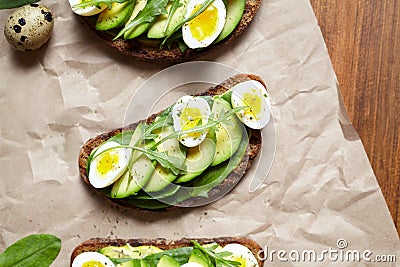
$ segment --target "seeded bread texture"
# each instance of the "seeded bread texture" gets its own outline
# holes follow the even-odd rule
[[[124,54],[142,61],[158,63],[176,63],[190,60],[210,52],[222,46],[224,46],[231,42],[244,32],[254,18],[261,4],[261,0],[247,0],[242,18],[236,28],[229,36],[217,44],[213,44],[206,48],[201,50],[189,49],[182,53],[178,46],[174,46],[170,49],[166,48],[160,49],[158,45],[152,46],[147,45],[135,39],[129,40],[125,40],[121,39],[113,40],[114,35],[107,31],[99,31],[95,29],[96,20],[90,17],[79,16],[82,22],[92,31],[109,45]]]
[[[246,172],[252,165],[262,146],[261,131],[259,130],[250,130],[249,143],[245,155],[236,169],[228,175],[222,183],[214,188],[210,191],[208,200],[218,199],[222,194],[226,194],[230,190],[239,182]],[[87,161],[89,156],[94,149],[110,138],[124,131],[130,130],[134,130],[141,121],[131,124],[124,128],[119,128],[99,135],[87,141],[82,147],[79,154],[78,162],[81,178],[91,189],[106,197],[90,184],[86,173]],[[220,84],[210,88],[206,91],[197,95],[209,96],[220,95],[227,91],[235,85],[248,80],[256,80],[265,85],[261,78],[252,74],[240,74],[226,80]],[[134,208],[132,204],[123,199],[106,198],[113,202],[126,207]],[[183,202],[182,201],[183,206],[190,206],[195,203],[199,203],[199,198],[191,198]],[[152,115],[144,122],[151,123],[161,112]],[[171,207],[166,210],[175,208],[176,207]]]

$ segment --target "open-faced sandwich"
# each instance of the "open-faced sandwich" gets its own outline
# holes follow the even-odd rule
[[[198,56],[234,39],[246,29],[254,17],[261,3],[261,0],[69,0],[73,11],[81,18],[83,22],[103,40],[124,54],[142,60],[156,62],[175,62],[187,60]]]
[[[83,267],[87,266],[110,267],[215,267],[263,267],[261,246],[252,240],[240,237],[220,237],[222,238],[185,239],[170,241],[163,239],[103,239],[99,238],[87,240],[75,248],[71,256],[71,267]]]
[[[79,162],[81,176],[85,183],[96,191],[114,202],[126,206],[150,210],[168,209],[172,207],[193,207],[207,204],[221,197],[231,190],[240,180],[246,171],[250,167],[261,148],[261,130],[270,121],[269,99],[264,82],[257,76],[249,74],[239,74],[200,94],[193,96],[184,96],[160,113],[154,114],[147,119],[100,135],[86,142],[80,151]]]

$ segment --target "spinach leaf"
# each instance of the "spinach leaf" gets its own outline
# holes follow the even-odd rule
[[[149,0],[144,9],[140,12],[136,18],[129,23],[125,25],[125,27],[118,33],[114,39],[115,40],[122,36],[126,32],[143,23],[148,22],[152,22],[158,15],[165,14],[167,13],[166,6],[168,4],[169,0]]]
[[[8,9],[20,7],[25,5],[34,3],[40,1],[38,0],[1,0],[0,3],[0,9]]]
[[[37,234],[28,236],[19,240],[6,249],[0,256],[0,266],[5,267],[48,267],[55,259],[58,255],[60,251],[61,247],[61,240],[57,237],[52,235],[46,234]]]

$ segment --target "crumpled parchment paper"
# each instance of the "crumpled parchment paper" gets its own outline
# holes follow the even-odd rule
[[[229,46],[200,58],[226,64],[246,73],[253,73],[262,77],[267,84],[271,95],[276,135],[276,150],[273,165],[262,187],[252,193],[248,192],[249,180],[244,179],[228,196],[208,206],[159,214],[143,214],[111,204],[89,190],[80,180],[77,165],[78,152],[84,142],[100,133],[122,126],[125,111],[133,94],[145,80],[166,66],[143,63],[126,57],[109,48],[84,27],[71,12],[68,1],[41,1],[55,12],[55,26],[51,40],[38,52],[20,53],[13,50],[4,38],[0,38],[0,181],[0,251],[24,236],[35,233],[53,233],[62,239],[62,251],[53,266],[68,266],[70,253],[80,242],[93,237],[150,238],[163,237],[169,239],[189,237],[242,236],[251,238],[272,250],[313,250],[320,252],[329,248],[338,249],[338,239],[345,239],[348,249],[363,251],[370,250],[376,255],[396,255],[399,262],[399,239],[383,197],[360,140],[350,123],[342,103],[336,79],[321,33],[309,2],[305,0],[264,0],[260,10],[247,32]],[[335,262],[328,260],[321,262],[298,262],[297,266],[377,266],[372,262]],[[293,266],[293,262],[281,262],[276,257],[268,260],[266,266]],[[0,17],[3,26],[11,11],[2,9]],[[379,266],[396,266],[395,263],[379,263]]]

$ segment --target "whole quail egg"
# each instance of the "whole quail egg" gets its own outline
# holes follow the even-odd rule
[[[37,4],[29,4],[31,5],[26,5],[15,10],[9,17],[5,25],[4,32],[7,41],[16,49],[20,51],[30,51],[38,49],[49,40],[53,28],[54,22],[52,12],[45,6]]]

